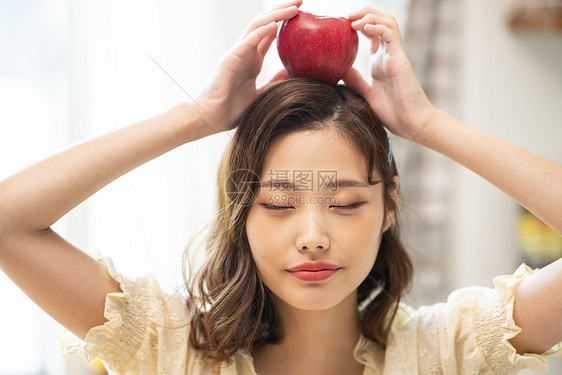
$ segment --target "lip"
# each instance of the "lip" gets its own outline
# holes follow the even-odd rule
[[[303,263],[291,268],[289,268],[286,270],[290,272],[307,271],[312,271],[332,270],[336,270],[344,267],[335,264],[323,262],[305,262],[307,263]]]
[[[314,262],[316,263],[307,262],[285,270],[302,281],[321,281],[326,279],[330,277],[344,267],[334,264],[322,262]]]

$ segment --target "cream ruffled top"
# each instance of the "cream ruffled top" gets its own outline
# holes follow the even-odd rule
[[[507,374],[525,368],[547,370],[547,364],[543,356],[553,354],[562,357],[562,342],[541,355],[533,354],[519,355],[508,341],[520,331],[512,317],[514,298],[510,287],[534,272],[523,263],[512,275],[494,277],[495,289],[479,287],[462,288],[452,293],[445,302],[415,309],[401,302],[392,325],[386,350],[365,337],[361,336],[354,351],[354,358],[364,366],[364,375],[428,374]],[[149,276],[128,280],[115,270],[113,263],[110,258],[97,256],[97,259],[105,263],[111,276],[120,283],[123,293],[111,293],[106,296],[105,316],[108,320],[104,325],[91,328],[83,341],[65,329],[60,335],[63,356],[78,351],[84,353],[87,358],[97,358],[104,363],[110,374],[221,374],[225,375],[244,374],[256,375],[251,354],[241,348],[234,356],[232,363],[211,368],[203,362],[199,353],[190,347],[188,338],[187,309],[181,296],[165,294],[155,279]]]

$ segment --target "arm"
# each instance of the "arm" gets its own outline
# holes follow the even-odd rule
[[[103,265],[56,234],[50,226],[74,207],[116,178],[149,160],[186,142],[201,136],[206,130],[198,113],[189,102],[177,106],[158,116],[74,146],[50,157],[0,182],[0,267],[27,295],[45,311],[70,330],[83,338],[90,327],[105,323],[104,308],[106,293],[121,291],[116,281],[111,278]]]
[[[518,353],[543,353],[554,345],[562,341],[562,326],[559,321],[562,314],[562,294],[559,290],[562,283],[562,258],[541,269],[514,287],[513,291],[515,296],[514,311],[514,321],[523,330],[509,342],[517,349]]]
[[[435,114],[418,134],[417,142],[438,152],[456,161],[486,179],[514,199],[543,221],[559,234],[562,234],[562,166],[552,162],[544,158],[470,127],[451,115],[440,111],[435,111]]]
[[[150,160],[182,144],[202,137],[208,133],[201,116],[192,103],[184,103],[172,108],[163,114],[88,141],[78,144],[33,165],[0,183],[0,213],[2,211],[0,231],[3,240],[15,232],[35,233],[45,230],[73,208],[115,179]]]
[[[447,156],[475,172],[499,188],[533,213],[558,233],[562,235],[562,166],[470,127],[445,112],[436,112],[435,117],[431,119],[419,134],[419,143]],[[562,258],[540,270],[514,287],[513,291],[515,300],[513,316],[516,324],[523,330],[509,342],[521,353],[543,353],[554,345],[562,341],[562,326],[559,321],[562,314],[562,294],[558,291],[562,285]]]
[[[365,8],[349,16],[353,27],[371,40],[371,67],[372,83],[368,84],[355,69],[351,69],[344,78],[345,83],[360,92],[369,102],[374,111],[388,128],[395,134],[428,147],[454,160],[483,177],[510,196],[554,229],[557,233],[562,234],[562,167],[541,157],[470,127],[451,115],[435,109],[424,93],[402,48],[398,25],[394,17],[371,8]],[[523,330],[510,341],[519,352],[541,353],[562,340],[562,327],[559,323],[559,318],[562,314],[562,297],[558,290],[562,284],[562,260],[558,260],[520,283],[514,290],[515,301],[514,321]]]
[[[105,298],[108,293],[121,291],[118,283],[111,278],[104,266],[57,235],[50,226],[73,208],[115,179],[137,167],[185,143],[232,128],[233,122],[257,95],[273,81],[284,78],[286,74],[280,73],[264,86],[256,89],[256,79],[265,55],[275,37],[279,24],[296,14],[302,0],[296,0],[282,5],[255,18],[231,50],[226,53],[217,66],[212,79],[197,97],[197,103],[180,104],[157,116],[91,140],[86,141],[64,150],[0,182],[0,268],[36,303],[53,318],[83,339],[90,328],[104,323]]]

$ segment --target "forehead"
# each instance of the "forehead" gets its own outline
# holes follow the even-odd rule
[[[275,141],[269,148],[262,167],[261,181],[266,181],[271,178],[271,172],[278,173],[275,179],[291,180],[295,177],[305,178],[307,174],[313,173],[327,179],[335,175],[338,180],[357,180],[365,183],[367,182],[365,157],[354,147],[340,136],[334,128],[325,128],[317,130],[293,132],[283,136]]]

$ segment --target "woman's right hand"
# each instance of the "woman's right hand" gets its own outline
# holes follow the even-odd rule
[[[295,16],[298,11],[298,7],[302,4],[302,0],[298,0],[285,3],[270,11],[261,14],[255,17],[235,44],[221,59],[215,69],[211,79],[205,86],[196,99],[197,104],[203,109],[202,115],[210,129],[210,134],[232,129],[234,120],[239,117],[252,101],[270,84],[276,81],[288,78],[287,74],[284,70],[279,72],[265,85],[260,88],[256,88],[256,79],[261,69],[264,57],[275,38],[278,28],[282,22]]]

